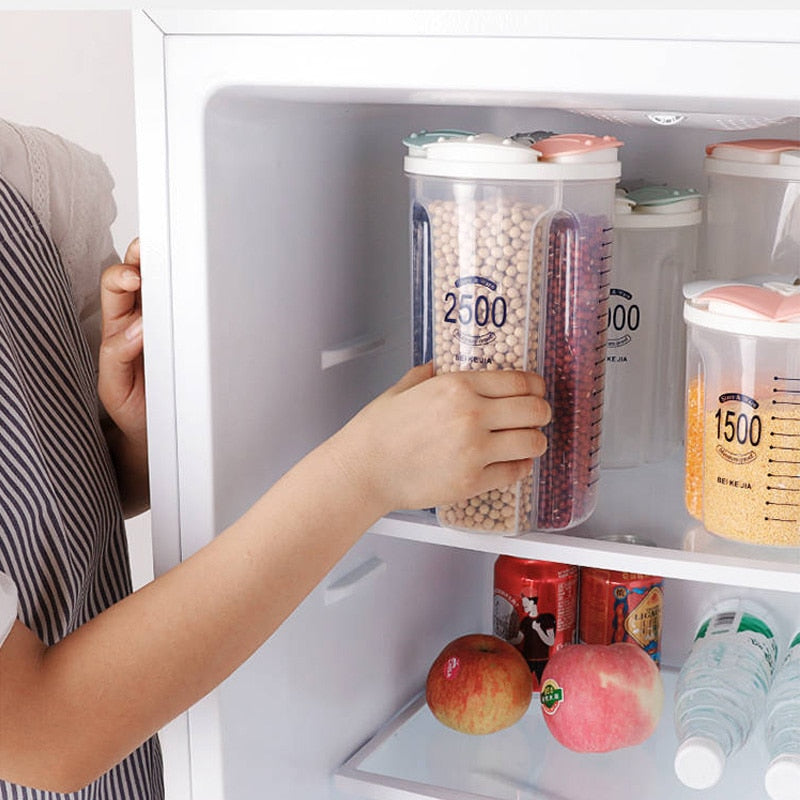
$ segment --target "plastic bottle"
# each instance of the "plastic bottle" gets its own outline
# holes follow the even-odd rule
[[[716,784],[722,776],[726,760],[744,744],[763,710],[776,665],[777,649],[774,634],[775,628],[768,611],[750,601],[734,599],[714,605],[698,630],[690,653],[679,674],[675,694],[675,724],[679,743],[674,764],[676,774],[683,784],[696,789],[708,788]]]
[[[771,760],[765,775],[765,786],[771,800],[798,800],[800,796],[800,631],[792,641],[786,656],[777,671],[767,699],[765,735],[769,755]]]

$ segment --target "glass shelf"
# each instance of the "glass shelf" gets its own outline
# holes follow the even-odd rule
[[[672,763],[678,743],[673,728],[671,700],[678,672],[664,668],[665,707],[655,733],[642,745],[602,754],[575,753],[562,746],[550,735],[542,718],[536,694],[526,715],[514,726],[487,736],[469,736],[447,729],[432,716],[422,693],[397,715],[335,773],[336,784],[355,796],[380,800],[408,800],[412,798],[433,798],[440,800],[589,800],[593,798],[640,797],[655,800],[748,800],[764,797],[763,776],[768,759],[761,726],[756,728],[746,746],[730,759],[720,783],[701,793],[683,786],[674,775]]]
[[[736,542],[711,534],[685,510],[683,498],[683,463],[681,454],[663,462],[635,468],[605,470],[600,477],[598,506],[587,521],[571,529],[555,533],[529,533],[518,536],[503,536],[455,530],[439,526],[433,514],[428,512],[398,512],[379,520],[371,530],[380,534],[480,551],[658,575],[680,579],[800,593],[800,548],[766,547]],[[632,536],[638,543],[630,543]]]

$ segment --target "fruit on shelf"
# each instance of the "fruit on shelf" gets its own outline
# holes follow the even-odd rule
[[[540,703],[546,725],[555,738],[565,747],[578,752],[604,752],[640,744],[654,732],[662,711],[664,691],[659,669],[650,656],[634,643],[625,642],[606,645],[575,644],[566,646],[552,655],[542,677]]]
[[[496,636],[476,633],[462,636],[448,643],[433,662],[426,680],[426,697],[429,708],[436,718],[445,725],[457,731],[474,735],[490,734],[513,725],[524,715],[532,699],[530,668],[521,653],[512,645]]]

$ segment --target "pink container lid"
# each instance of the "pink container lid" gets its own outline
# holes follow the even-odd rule
[[[696,302],[707,304],[708,310],[720,313],[728,312],[735,316],[737,309],[755,314],[757,318],[778,322],[800,321],[800,286],[774,282],[762,286],[738,284],[721,285],[706,291],[694,298]]]
[[[535,143],[535,148],[541,155],[541,160],[555,160],[570,157],[581,157],[589,154],[621,147],[624,143],[611,136],[597,136],[589,134],[558,134]]]
[[[684,285],[683,292],[685,299],[683,316],[686,323],[737,335],[782,339],[792,343],[792,348],[800,347],[800,276],[756,276],[736,282],[696,281]]]
[[[758,153],[763,153],[778,154],[785,151],[800,150],[800,140],[778,139],[746,139],[748,140],[729,141],[706,145],[706,153],[711,156],[718,149],[724,150],[732,148],[756,151]],[[724,152],[717,155],[720,157],[725,157]]]

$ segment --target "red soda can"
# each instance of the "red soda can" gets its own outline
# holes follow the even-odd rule
[[[634,642],[644,649],[660,667],[661,656],[660,649],[661,640],[663,599],[663,578],[654,576],[595,568],[582,567],[580,571],[580,610],[579,639],[581,643],[594,644],[606,644],[625,641]]]
[[[564,646],[576,642],[578,585],[579,571],[575,565],[512,557],[503,555],[497,558],[494,568],[494,588],[493,623],[495,635],[514,644],[528,661],[532,674],[532,690],[538,693],[542,674],[550,656]]]

